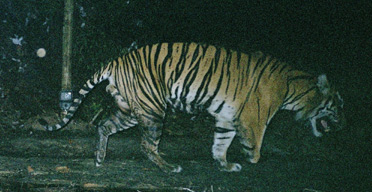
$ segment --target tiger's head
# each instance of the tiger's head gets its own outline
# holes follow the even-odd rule
[[[316,88],[315,92],[308,97],[307,102],[308,102],[304,107],[304,111],[297,113],[297,118],[305,119],[309,120],[312,128],[313,134],[317,137],[321,137],[325,133],[333,131],[337,131],[341,129],[346,125],[346,121],[344,116],[343,107],[344,103],[339,93],[328,81],[326,75],[320,75],[317,79]]]

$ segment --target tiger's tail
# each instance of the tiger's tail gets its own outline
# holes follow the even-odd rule
[[[110,63],[106,66],[102,67],[100,71],[96,72],[83,86],[78,93],[78,97],[73,100],[73,102],[67,112],[67,113],[63,119],[58,123],[54,125],[49,125],[44,119],[40,119],[38,120],[41,125],[48,131],[55,131],[60,129],[67,125],[71,119],[74,115],[82,101],[95,86],[103,81],[108,79],[111,75],[112,67],[112,63]]]

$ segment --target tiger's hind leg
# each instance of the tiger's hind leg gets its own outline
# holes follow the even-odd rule
[[[139,121],[139,126],[141,127],[142,133],[141,150],[146,154],[149,159],[153,162],[163,171],[167,173],[172,173],[170,172],[177,173],[182,171],[181,166],[167,163],[160,155],[158,149],[159,144],[162,131],[162,127],[163,125],[161,115],[156,115],[156,116],[136,111],[136,115]]]
[[[96,159],[95,163],[97,167],[101,165],[104,160],[106,153],[108,141],[108,137],[113,134],[119,131],[135,126],[138,122],[132,114],[129,105],[125,102],[123,97],[120,94],[116,86],[110,84],[106,87],[106,91],[111,94],[112,97],[114,97],[115,101],[118,106],[120,110],[116,111],[111,117],[105,120],[100,122],[98,126],[98,139],[96,153]]]
[[[219,165],[219,169],[222,171],[232,172],[236,172],[240,171],[242,167],[240,164],[236,163],[231,163],[227,161],[227,151],[236,134],[236,131],[232,123],[222,121],[217,118],[216,129],[214,133],[214,139],[212,148],[213,158],[217,161]]]
[[[96,151],[96,157],[95,164],[97,167],[101,166],[103,162],[106,155],[108,140],[109,136],[125,129],[129,129],[137,124],[137,120],[133,117],[124,115],[122,111],[119,110],[116,112],[109,118],[104,121],[100,122],[98,126],[98,139]]]

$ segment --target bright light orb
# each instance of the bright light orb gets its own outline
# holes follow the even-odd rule
[[[46,53],[46,50],[43,48],[39,48],[36,53],[38,57],[42,58],[45,57]]]

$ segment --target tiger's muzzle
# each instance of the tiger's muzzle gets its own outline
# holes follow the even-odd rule
[[[313,132],[315,136],[320,137],[324,134],[331,132],[334,132],[339,131],[345,127],[346,123],[343,113],[337,115],[333,113],[321,113],[316,116],[310,119],[311,124],[313,129]]]

